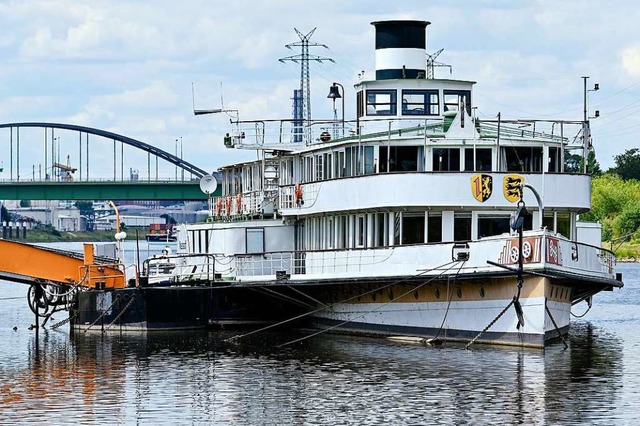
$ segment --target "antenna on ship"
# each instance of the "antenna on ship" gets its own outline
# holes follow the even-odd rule
[[[444,63],[435,61],[436,58],[443,52],[444,48],[443,48],[432,54],[427,54],[427,79],[434,79],[434,67],[448,67],[451,75],[452,71],[452,66]]]
[[[205,109],[195,109],[195,102],[194,85],[192,81],[192,106],[194,115],[202,115],[220,113],[222,112],[227,113],[234,113],[238,116],[238,110],[234,109],[225,109],[224,107],[222,93],[222,81],[221,84],[221,108],[209,109],[203,110]]]
[[[310,93],[310,86],[309,61],[321,62],[326,61],[335,62],[332,58],[313,55],[309,55],[309,47],[323,47],[328,50],[328,46],[320,43],[310,42],[312,36],[316,29],[315,28],[306,34],[301,33],[296,27],[294,29],[301,41],[284,45],[289,49],[295,47],[301,47],[301,54],[280,58],[279,61],[283,63],[289,61],[297,63],[299,62],[301,67],[300,74],[300,90],[299,95],[301,98],[297,109],[294,107],[294,116],[296,111],[302,112],[299,117],[294,117],[294,140],[298,140],[302,132],[302,126],[303,120],[306,120],[306,133],[308,142],[311,138],[310,128],[311,116]],[[294,99],[297,97],[294,92]]]

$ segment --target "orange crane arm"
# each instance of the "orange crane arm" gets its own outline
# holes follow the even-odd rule
[[[116,263],[96,264],[93,255],[93,245],[85,244],[83,257],[63,252],[13,241],[0,240],[0,278],[10,281],[29,283],[45,280],[56,283],[94,288],[122,288],[126,286],[126,279],[123,266]]]

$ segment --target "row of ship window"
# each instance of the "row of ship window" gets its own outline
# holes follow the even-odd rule
[[[375,247],[405,245],[451,241],[451,238],[443,238],[443,218],[441,212],[409,212],[397,213],[389,212],[385,213],[346,215],[306,219],[304,223],[305,249],[310,250]],[[478,214],[477,219],[477,238],[483,238],[510,232],[508,213],[502,214]],[[571,213],[545,212],[543,226],[550,230],[568,238],[572,237],[571,227],[572,219]],[[453,241],[472,241],[472,212],[454,212],[453,223]],[[532,215],[525,217],[524,230],[532,230]]]
[[[441,92],[436,89],[421,90],[417,89],[405,89],[400,91],[401,104],[401,115],[410,116],[441,116],[441,107],[443,112],[456,111],[464,104],[467,114],[471,115],[471,90],[445,90]],[[387,116],[398,116],[398,89],[376,89],[357,92],[357,117],[382,115]],[[362,103],[364,98],[367,104]],[[442,105],[440,100],[442,92]]]
[[[311,155],[303,158],[302,170],[303,182],[310,182],[345,177],[391,172],[425,171],[424,146],[352,146],[343,150]],[[495,171],[493,148],[453,148],[431,148],[431,171]],[[543,172],[543,147],[502,147],[499,170],[510,172]],[[560,149],[556,147],[549,147],[547,172],[560,172]],[[566,164],[563,170],[570,171]]]

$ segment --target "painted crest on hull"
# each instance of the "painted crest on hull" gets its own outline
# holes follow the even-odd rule
[[[520,187],[524,182],[524,177],[516,174],[509,174],[504,176],[503,181],[503,193],[507,201],[512,202],[516,202],[520,200]]]
[[[471,177],[471,188],[472,194],[476,200],[480,202],[484,202],[489,199],[492,193],[492,176],[484,174],[476,174]]]

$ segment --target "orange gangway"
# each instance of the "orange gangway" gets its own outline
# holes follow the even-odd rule
[[[83,254],[58,250],[51,248],[35,246],[19,242],[0,239],[0,278],[10,281],[26,283],[47,282],[101,289],[112,288],[122,288],[126,286],[125,266],[115,261],[96,261],[92,244],[85,244]]]

